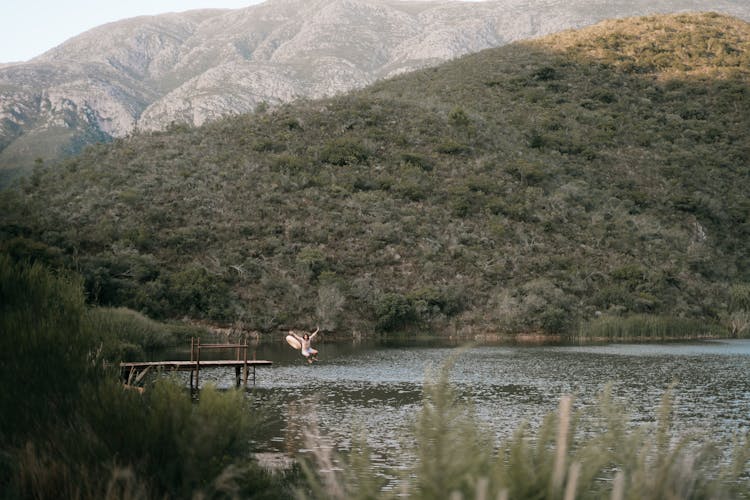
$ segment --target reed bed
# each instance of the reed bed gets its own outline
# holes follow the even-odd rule
[[[684,339],[696,339],[726,336],[727,332],[719,324],[708,322],[703,319],[684,318],[667,316],[647,315],[615,316],[605,315],[582,324],[576,337],[581,340],[634,341],[660,341]]]

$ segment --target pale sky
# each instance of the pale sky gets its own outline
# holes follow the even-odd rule
[[[99,25],[131,17],[206,8],[239,8],[261,3],[261,0],[72,0],[0,0],[0,63],[7,62],[24,61],[36,56],[74,36]]]

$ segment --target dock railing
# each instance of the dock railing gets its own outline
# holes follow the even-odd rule
[[[247,336],[243,336],[243,343],[219,343],[201,344],[200,338],[191,337],[191,362],[195,363],[195,369],[191,370],[190,379],[190,384],[193,388],[193,374],[195,374],[195,387],[199,387],[199,378],[201,358],[201,352],[205,349],[235,349],[236,357],[236,361],[243,361],[242,366],[236,366],[236,384],[239,388],[240,382],[240,368],[243,370],[242,377],[244,382],[244,386],[247,387],[249,373]],[[255,367],[253,364],[253,384],[255,384]],[[255,352],[253,352],[253,360],[255,360]]]
[[[249,347],[247,337],[243,336],[241,343],[216,343],[202,344],[199,338],[191,338],[190,360],[141,361],[131,362],[120,362],[120,372],[125,386],[138,385],[150,370],[190,371],[190,387],[198,389],[199,376],[201,368],[235,367],[235,385],[239,387],[242,380],[247,388],[251,368],[253,384],[256,384],[256,366],[272,366],[272,361],[256,359],[255,348],[252,352],[252,359],[249,359]],[[234,349],[234,359],[205,359],[203,351],[207,349]]]

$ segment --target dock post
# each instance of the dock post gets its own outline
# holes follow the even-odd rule
[[[244,350],[244,385],[245,389],[247,387],[248,373],[248,367],[247,350],[248,346],[247,341],[247,336],[245,333],[244,340],[244,347],[243,352]]]
[[[194,361],[195,339],[194,337],[191,337],[191,342],[190,359],[191,363],[190,372],[190,387],[192,390],[194,386],[193,382],[194,374],[194,366],[193,368],[192,364]]]
[[[195,378],[196,382],[196,389],[199,389],[199,383],[200,361],[200,350],[201,352],[200,343],[200,336],[197,340],[197,345],[196,349],[197,353],[196,360],[196,374]]]
[[[235,377],[236,387],[238,388],[240,387],[241,377],[241,368],[239,365],[235,367]]]

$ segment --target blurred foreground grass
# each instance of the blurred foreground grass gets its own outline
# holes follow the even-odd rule
[[[733,499],[750,497],[750,436],[744,435],[729,443],[710,442],[702,436],[683,433],[672,425],[672,390],[664,394],[653,424],[631,424],[625,404],[616,401],[608,387],[601,393],[598,406],[575,411],[571,396],[562,397],[557,411],[549,414],[537,430],[521,423],[511,439],[496,444],[482,429],[470,406],[458,401],[448,381],[449,366],[444,366],[437,377],[426,377],[423,406],[416,420],[413,439],[417,460],[414,465],[398,472],[400,487],[393,490],[384,489],[386,473],[373,463],[365,439],[360,439],[347,456],[337,456],[315,436],[311,436],[312,457],[303,465],[308,485],[297,493],[301,498],[360,499],[405,497],[419,499],[562,499],[585,498],[638,499]]]

